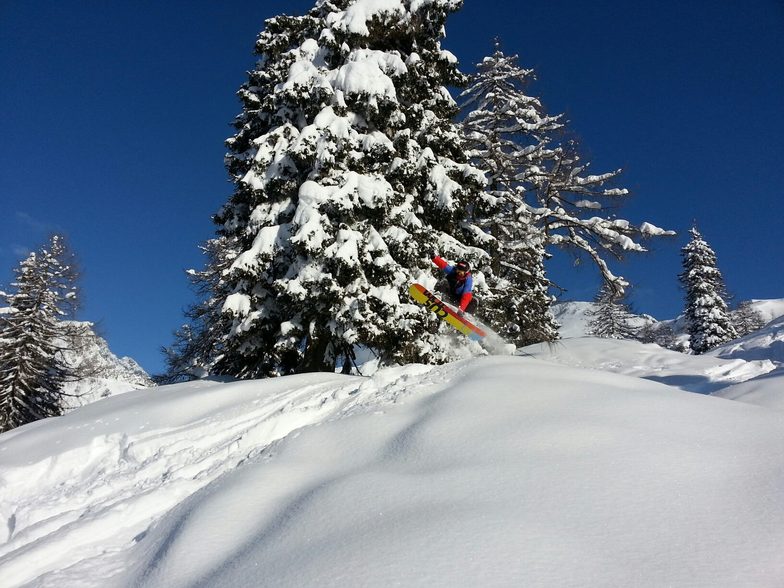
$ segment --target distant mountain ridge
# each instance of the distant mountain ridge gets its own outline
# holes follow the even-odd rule
[[[82,321],[66,321],[76,335],[66,346],[70,349],[65,354],[66,361],[82,375],[80,380],[66,383],[63,389],[66,394],[65,409],[69,411],[106,397],[141,388],[155,386],[154,382],[143,368],[131,357],[119,357],[110,350],[107,341],[96,333],[93,323]],[[0,315],[13,311],[7,307],[0,307]]]
[[[67,403],[69,409],[73,409],[106,397],[141,388],[156,386],[147,372],[131,357],[119,357],[110,350],[107,341],[97,334],[92,323],[72,321],[70,323],[80,335],[75,338],[72,350],[66,353],[66,360],[86,376],[82,380],[66,384],[66,391],[70,396]]]

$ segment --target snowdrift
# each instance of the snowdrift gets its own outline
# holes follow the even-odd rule
[[[779,497],[784,477],[784,413],[681,390],[645,379],[593,369],[593,356],[584,356],[582,369],[529,357],[486,357],[438,367],[416,365],[379,371],[371,378],[313,374],[256,382],[187,384],[130,392],[0,436],[0,513],[8,528],[0,550],[0,577],[10,586],[336,586],[377,585],[436,586],[651,586],[784,585],[784,504]],[[640,356],[636,344],[614,342],[604,352],[633,367]],[[587,348],[570,351],[577,359]]]
[[[689,355],[661,348],[655,344],[645,344],[638,342],[585,337],[526,347],[522,350],[523,354],[562,365],[612,372],[660,382],[689,392],[710,393],[734,384],[764,375],[776,369],[776,364],[768,359],[723,359],[708,355]]]
[[[770,323],[765,327],[744,337],[728,343],[710,352],[706,355],[722,358],[738,358],[746,360],[770,360],[779,364],[784,364],[784,317],[780,317]]]

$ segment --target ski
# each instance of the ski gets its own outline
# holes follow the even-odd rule
[[[459,315],[446,304],[420,284],[412,284],[409,289],[410,296],[418,303],[424,306],[433,312],[442,320],[457,330],[471,339],[478,341],[486,336],[485,332],[464,317]]]

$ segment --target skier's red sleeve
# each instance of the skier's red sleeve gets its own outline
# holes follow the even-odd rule
[[[435,265],[439,267],[438,268],[442,270],[448,266],[448,265],[447,261],[436,255],[437,256],[434,256],[432,260]]]
[[[460,303],[459,308],[461,311],[465,311],[470,302],[471,301],[473,296],[471,292],[466,292],[462,295]]]

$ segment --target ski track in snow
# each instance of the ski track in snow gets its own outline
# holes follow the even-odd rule
[[[112,415],[112,399],[92,405],[97,417],[91,426],[67,415],[50,423],[52,445],[43,450],[53,454],[25,459],[24,429],[9,433],[0,447],[0,517],[6,521],[5,542],[0,545],[0,579],[16,586],[32,580],[33,570],[43,566],[54,570],[78,566],[112,552],[121,553],[154,522],[179,502],[298,428],[391,404],[414,392],[438,386],[428,375],[431,366],[412,365],[382,371],[370,378],[317,374],[298,375],[301,385],[285,377],[279,384],[244,382],[225,384],[184,384],[140,392],[148,402],[166,404],[166,397],[190,395],[200,409],[178,426],[160,428],[151,423],[106,421],[101,414]],[[57,453],[58,433],[86,428],[81,434],[84,444]],[[220,394],[222,407],[211,410]],[[183,409],[182,403],[172,402],[170,408]],[[167,406],[162,406],[161,414],[165,417]],[[40,561],[43,553],[49,561]]]

